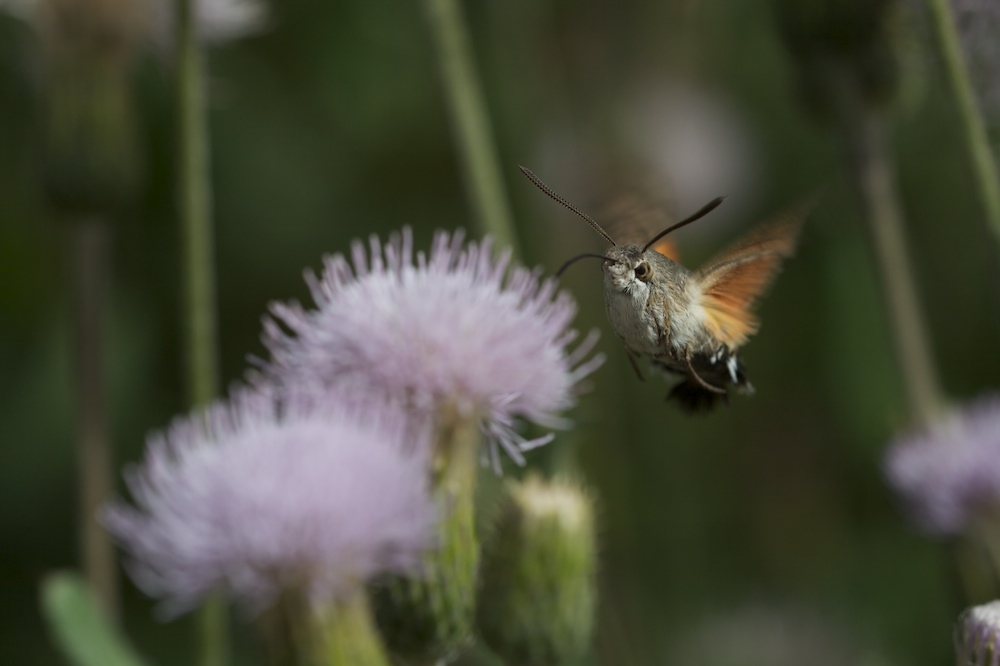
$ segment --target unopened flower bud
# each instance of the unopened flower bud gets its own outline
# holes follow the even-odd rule
[[[131,78],[136,47],[141,40],[144,2],[137,0],[38,0],[24,5],[25,16],[37,30],[41,39],[45,78],[42,90],[46,121],[45,176],[50,197],[60,211],[75,215],[113,211],[129,201],[136,190],[140,165]]]
[[[998,651],[998,640],[1000,640],[1000,601],[994,601],[989,603],[969,608],[961,614],[956,625],[954,636],[957,662],[961,666],[993,666],[1000,658]]]
[[[51,199],[61,211],[72,214],[86,214],[116,210],[131,200],[137,187],[140,161],[136,147],[136,134],[133,103],[125,62],[80,62],[90,56],[86,54],[73,61],[52,63],[51,79],[46,89],[46,131],[45,169],[46,185]]]
[[[573,483],[562,481],[545,481],[538,477],[529,477],[526,481],[509,483],[508,495],[495,532],[484,553],[478,623],[481,634],[489,646],[506,661],[524,666],[547,666],[565,663],[581,655],[590,643],[596,596],[595,572],[596,560],[592,501],[585,491]]]
[[[899,71],[896,42],[896,15],[900,3],[896,0],[774,0],[779,27],[785,42],[795,61],[800,94],[806,107],[813,113],[822,118],[828,115],[836,103],[837,87],[846,83],[852,87],[866,103],[874,105],[884,104],[893,98],[897,87]]]

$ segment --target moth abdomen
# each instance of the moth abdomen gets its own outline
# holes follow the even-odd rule
[[[653,362],[662,369],[672,373],[684,374],[684,379],[673,387],[667,397],[678,404],[687,413],[701,413],[710,411],[722,403],[728,404],[729,390],[734,389],[741,393],[753,393],[753,388],[747,377],[745,366],[737,354],[721,347],[712,353],[696,353],[691,356],[689,368],[685,367],[686,373],[680,368],[658,360]]]

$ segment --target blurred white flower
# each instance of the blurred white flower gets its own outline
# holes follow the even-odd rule
[[[215,44],[238,39],[260,32],[266,27],[268,19],[267,7],[262,0],[192,0],[193,4],[195,24],[200,38],[206,43]],[[169,47],[174,40],[177,8],[177,0],[142,0],[150,4],[150,36],[153,42],[163,47]]]
[[[717,196],[728,196],[726,204],[713,212],[710,222],[693,225],[684,230],[685,237],[712,238],[729,234],[728,226],[745,218],[743,212],[754,205],[753,197],[761,180],[763,163],[750,128],[739,108],[711,90],[689,83],[648,80],[622,101],[620,144],[612,153],[590,150],[598,141],[581,141],[585,128],[561,126],[544,133],[536,163],[539,174],[556,174],[550,177],[558,192],[591,214],[615,237],[618,198],[624,194],[637,195],[642,206],[665,216],[654,225],[657,231],[704,206]],[[569,234],[574,238],[590,235],[570,216],[555,217],[552,235],[563,246]]]
[[[174,41],[177,9],[177,0],[0,0],[0,10],[29,23],[43,32],[56,34],[79,29],[75,24],[82,19],[94,24],[129,26],[136,41],[145,41],[160,49],[170,48]],[[219,43],[243,37],[261,31],[267,25],[268,11],[264,0],[192,0],[196,27],[199,36],[205,43]]]
[[[676,204],[675,214],[682,216],[696,210],[715,197],[728,196],[727,204],[713,214],[713,225],[694,225],[693,232],[711,235],[721,230],[719,222],[728,219],[740,219],[740,212],[753,202],[748,199],[758,183],[761,162],[746,123],[737,108],[709,90],[689,84],[676,83],[666,86],[650,85],[635,97],[629,108],[629,137],[644,161],[658,172],[659,178],[672,193]]]

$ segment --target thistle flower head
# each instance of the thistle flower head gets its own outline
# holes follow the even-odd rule
[[[316,603],[330,601],[379,573],[403,571],[414,565],[432,538],[434,514],[426,486],[425,463],[403,452],[408,430],[402,417],[353,408],[336,399],[324,399],[321,410],[303,396],[286,396],[280,403],[267,393],[240,395],[231,405],[219,404],[200,415],[176,421],[166,433],[151,438],[143,464],[125,476],[136,506],[115,502],[105,511],[104,522],[130,556],[132,577],[147,594],[164,599],[169,612],[187,611],[212,590],[223,587],[254,612],[265,608],[285,589],[304,590]]]
[[[955,628],[954,636],[957,662],[963,666],[994,666],[1000,659],[998,649],[1000,641],[1000,601],[994,601],[989,603],[969,608],[960,616]]]
[[[352,248],[353,267],[342,254],[326,258],[322,276],[306,275],[317,308],[309,311],[296,304],[273,304],[274,319],[265,320],[264,342],[272,358],[263,366],[264,376],[285,385],[317,380],[327,385],[361,389],[407,402],[415,413],[427,415],[448,405],[479,418],[489,441],[494,468],[498,466],[497,443],[518,463],[524,463],[521,452],[548,441],[551,436],[529,442],[516,433],[515,420],[520,417],[551,428],[564,424],[559,413],[573,405],[577,383],[604,360],[599,355],[584,361],[596,339],[591,335],[570,352],[576,333],[569,327],[576,310],[573,301],[550,280],[540,281],[537,272],[518,267],[508,270],[509,251],[494,259],[491,241],[463,243],[463,234],[438,232],[428,255],[413,252],[411,232],[407,228],[384,246],[373,236],[368,253],[360,242]]]
[[[917,525],[928,533],[945,535],[960,534],[976,520],[1000,510],[1000,395],[982,398],[926,430],[899,438],[886,455],[885,469],[889,483],[902,498]]]

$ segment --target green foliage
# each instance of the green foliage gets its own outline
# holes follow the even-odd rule
[[[96,601],[87,584],[80,575],[74,572],[64,571],[51,574],[43,580],[41,588],[41,607],[54,639],[67,659],[75,666],[143,666],[147,663],[137,654],[118,629],[111,624],[103,610]]]

